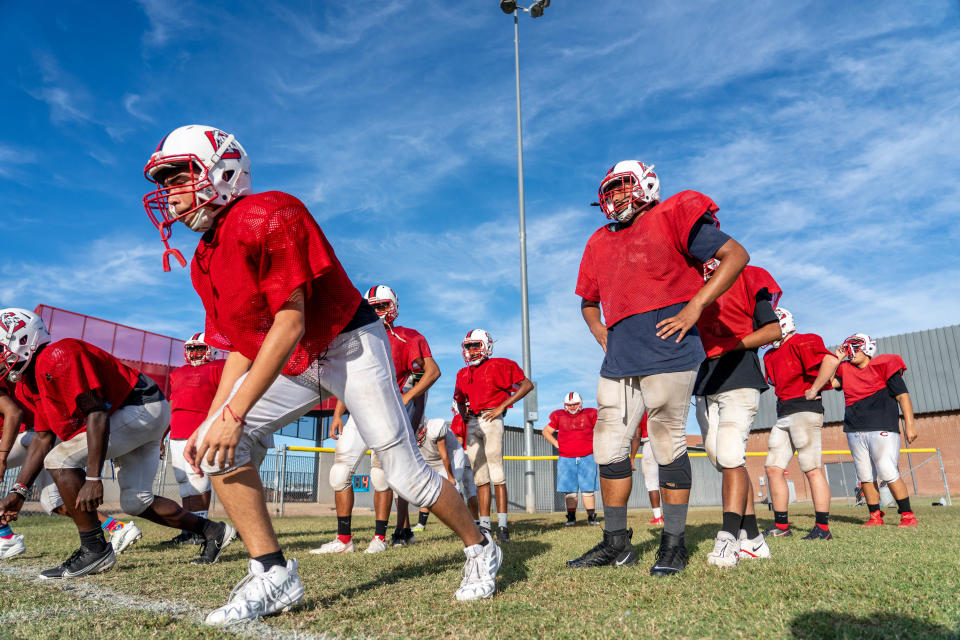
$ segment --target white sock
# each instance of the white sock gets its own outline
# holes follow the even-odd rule
[[[483,517],[485,516],[481,516],[480,519],[480,526],[489,530],[491,526],[491,519],[489,516]]]
[[[208,513],[207,509],[202,511],[196,511],[192,512],[193,514],[208,520]]]
[[[507,513],[499,513],[497,514],[498,518],[498,526],[501,527],[506,527],[507,525]]]
[[[662,513],[661,508],[653,508],[653,516],[654,518],[658,518],[662,517]]]

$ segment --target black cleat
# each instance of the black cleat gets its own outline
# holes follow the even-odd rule
[[[108,571],[113,568],[116,562],[116,557],[111,544],[106,544],[105,549],[99,552],[93,551],[84,547],[78,549],[60,566],[42,571],[39,576],[44,579],[64,579],[96,574]]]
[[[193,564],[212,564],[217,562],[224,549],[236,538],[237,532],[232,526],[226,523],[220,523],[221,527],[220,532],[212,538],[203,540],[198,557],[190,561]]]
[[[497,526],[496,539],[497,543],[501,544],[510,543],[509,529],[505,526]]]
[[[598,518],[595,513],[594,515],[590,516],[588,516],[588,525],[595,526],[599,526],[600,524]]]
[[[400,531],[395,531],[392,535],[391,542],[392,546],[407,546],[416,542],[416,538],[412,530],[405,529]]]
[[[575,568],[610,566],[618,567],[636,565],[638,559],[631,543],[632,529],[612,533],[604,530],[602,541],[580,557],[566,563],[568,567]]]
[[[815,525],[813,529],[805,536],[800,540],[829,540],[833,539],[832,533],[828,530],[824,530],[817,525]]]
[[[657,553],[655,562],[650,571],[650,575],[657,576],[665,576],[677,574],[686,567],[688,559],[687,550],[685,544],[685,534],[671,534],[664,531],[661,538],[661,543]]]
[[[772,537],[784,537],[793,535],[792,529],[789,528],[785,529],[781,529],[775,526],[771,528],[764,531],[763,534],[765,538]]]
[[[162,542],[160,546],[167,547],[174,547],[187,544],[200,545],[204,542],[205,538],[202,535],[182,530],[180,534],[169,540]]]

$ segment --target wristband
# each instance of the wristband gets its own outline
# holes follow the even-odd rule
[[[100,476],[95,477],[85,476],[85,480],[88,481],[102,481],[102,477]]]
[[[16,483],[10,488],[10,493],[15,493],[21,496],[25,500],[28,498],[29,492],[28,488],[24,485],[20,483]]]
[[[247,422],[243,418],[236,415],[232,410],[228,404],[224,406],[224,413],[223,411],[224,418],[226,413],[229,413],[232,418],[237,421],[243,426],[247,426]]]

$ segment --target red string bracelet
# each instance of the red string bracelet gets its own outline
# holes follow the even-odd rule
[[[240,423],[241,425],[246,426],[247,422],[242,418],[236,415],[232,410],[228,403],[224,408],[223,417],[228,411],[232,418]]]

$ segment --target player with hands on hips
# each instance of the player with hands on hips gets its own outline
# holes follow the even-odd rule
[[[855,468],[870,514],[869,519],[861,526],[883,526],[885,513],[881,510],[878,481],[886,484],[897,503],[900,520],[899,527],[913,527],[919,525],[911,508],[907,488],[900,475],[898,466],[900,451],[900,419],[902,414],[904,437],[909,445],[918,437],[915,425],[912,403],[902,374],[908,369],[901,357],[895,354],[877,354],[877,344],[868,334],[858,333],[847,338],[836,351],[834,365],[821,370],[804,397],[815,396],[829,382],[834,389],[842,389],[845,402],[844,427]]]
[[[598,489],[597,467],[593,455],[593,434],[597,418],[597,410],[592,408],[584,408],[580,394],[576,392],[570,392],[563,397],[563,410],[554,410],[549,417],[549,424],[542,429],[542,434],[545,440],[558,450],[557,479],[556,490],[565,494],[565,501],[567,512],[567,519],[564,526],[573,526],[576,522],[576,513],[578,501],[578,491],[582,496],[583,503],[588,517],[588,525],[599,525],[595,512],[595,493]]]
[[[180,222],[201,235],[191,266],[191,279],[206,311],[205,339],[211,346],[230,351],[209,415],[188,441],[184,457],[207,475],[251,555],[248,573],[226,604],[207,615],[208,624],[223,624],[288,610],[302,602],[304,591],[295,560],[284,557],[268,514],[258,469],[273,433],[332,395],[342,400],[356,422],[362,440],[379,456],[388,485],[413,504],[426,505],[463,540],[466,559],[464,577],[455,595],[460,601],[492,597],[502,555],[496,544],[476,527],[455,488],[427,466],[419,453],[393,371],[389,341],[382,321],[350,281],[314,217],[298,199],[282,191],[252,192],[249,157],[233,135],[209,126],[187,125],[165,135],[143,170],[156,189],[144,197],[144,205],[166,246],[164,265],[168,269],[170,255],[185,261],[168,244],[173,225]]]
[[[469,332],[461,343],[463,357],[466,364],[457,374],[454,399],[467,427],[467,453],[478,489],[478,498],[481,528],[490,529],[491,483],[495,488],[495,498],[498,518],[497,535],[498,542],[505,543],[510,542],[507,518],[508,499],[503,463],[503,417],[508,408],[528,394],[534,385],[515,362],[508,358],[493,358],[493,339],[487,331],[475,328]]]
[[[627,523],[627,503],[632,487],[631,440],[645,412],[653,451],[658,464],[664,523],[659,550],[651,574],[660,576],[675,574],[686,567],[685,525],[691,482],[691,469],[686,448],[686,419],[698,368],[705,356],[696,325],[702,311],[730,287],[750,258],[742,246],[717,228],[716,205],[709,197],[694,191],[683,191],[661,202],[659,178],[647,164],[631,159],[614,164],[600,183],[598,204],[610,221],[588,239],[580,264],[576,288],[584,321],[605,353],[597,388],[598,419],[594,435],[594,454],[599,470],[605,529],[600,543],[567,565],[572,567],[625,566],[637,563]],[[722,262],[709,282],[703,283],[702,264],[713,257]]]

